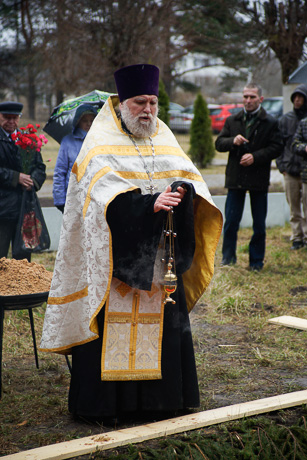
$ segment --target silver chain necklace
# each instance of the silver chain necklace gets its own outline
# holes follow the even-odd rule
[[[146,163],[144,158],[139,149],[139,148],[134,139],[130,134],[129,137],[142,161],[149,180],[149,186],[144,187],[150,191],[151,195],[155,194],[154,193],[154,190],[158,188],[154,184],[153,179],[155,167],[155,152],[153,142],[151,137],[149,135],[149,139],[152,151],[152,172],[149,171],[149,168]]]

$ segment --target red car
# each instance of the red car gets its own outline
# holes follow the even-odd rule
[[[210,110],[210,114],[212,131],[215,133],[219,133],[222,129],[228,116],[233,115],[237,113],[243,108],[243,104],[223,104],[216,108]]]

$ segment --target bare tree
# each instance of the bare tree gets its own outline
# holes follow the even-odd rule
[[[42,60],[39,36],[38,19],[38,1],[34,0],[6,0],[1,4],[0,15],[0,25],[3,31],[11,31],[11,36],[9,42],[1,50],[1,73],[6,81],[10,80],[6,87],[13,89],[16,94],[23,93],[27,98],[29,117],[35,119],[36,86],[36,82],[41,69]]]
[[[35,107],[36,95],[35,84],[36,72],[35,65],[34,36],[34,32],[32,20],[32,16],[30,13],[29,0],[21,0],[20,5],[21,27],[22,34],[25,42],[25,63],[27,74],[27,87],[28,85],[27,97],[29,114],[30,118],[35,119]]]
[[[249,26],[259,32],[262,36],[262,40],[259,45],[259,50],[264,51],[268,48],[272,49],[280,62],[282,70],[282,77],[283,83],[287,83],[290,74],[298,67],[300,60],[304,54],[304,47],[307,35],[307,0],[286,0],[282,1],[276,0],[271,0],[265,1],[257,0],[253,2],[242,0],[241,5],[249,20]]]
[[[10,48],[0,47],[0,78],[6,72],[6,85],[27,93],[30,115],[34,116],[35,100],[39,90],[56,95],[56,100],[59,104],[65,95],[85,93],[96,88],[111,92],[115,90],[113,74],[118,67],[141,62],[157,64],[168,93],[171,91],[172,81],[176,79],[175,66],[179,59],[192,50],[222,58],[225,64],[236,69],[249,71],[265,50],[272,49],[281,63],[284,83],[299,63],[307,34],[307,0],[253,0],[74,0],[2,0],[0,7],[0,28],[15,31],[15,42]],[[7,77],[13,73],[18,77],[14,79]]]
[[[86,26],[86,36],[90,36],[90,56],[93,61],[97,61],[97,55],[100,62],[100,67],[107,90],[114,89],[113,78],[113,71],[123,66],[141,62],[159,64],[162,72],[166,60],[165,49],[165,43],[169,39],[170,29],[173,20],[170,10],[175,1],[171,0],[158,1],[154,0],[119,0],[115,2],[111,0],[105,0],[101,3],[94,0],[79,1],[79,12],[83,11],[83,20]]]
[[[41,32],[44,38],[45,60],[45,70],[50,73],[57,96],[57,103],[61,102],[63,95],[68,93],[89,91],[95,88],[110,91],[115,91],[113,73],[117,68],[134,63],[145,62],[158,64],[163,74],[169,60],[168,48],[170,39],[170,28],[174,20],[170,12],[176,0],[120,0],[116,2],[109,0],[77,0],[73,3],[67,0],[56,0],[52,5],[46,0],[41,0],[43,5],[42,16],[48,18]]]

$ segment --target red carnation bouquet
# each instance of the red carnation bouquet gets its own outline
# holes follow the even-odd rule
[[[31,124],[28,124],[25,128],[21,127],[19,131],[15,134],[11,134],[11,138],[20,149],[22,165],[23,172],[27,174],[30,172],[30,166],[32,161],[33,155],[35,151],[40,151],[43,145],[49,142],[43,134],[37,135],[37,128],[41,128],[39,124],[36,124],[36,128]]]

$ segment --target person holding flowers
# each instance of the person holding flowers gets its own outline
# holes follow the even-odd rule
[[[37,130],[33,125],[29,125],[25,128],[18,128],[19,122],[23,107],[23,103],[7,101],[0,103],[0,258],[7,257],[10,245],[14,240],[20,211],[22,194],[24,189],[29,190],[34,187],[35,191],[39,190],[42,186],[46,178],[46,167],[43,161],[40,151],[43,144],[47,142],[43,135],[37,136],[36,134]],[[30,254],[12,254],[13,258],[21,259],[26,258],[30,261]]]

